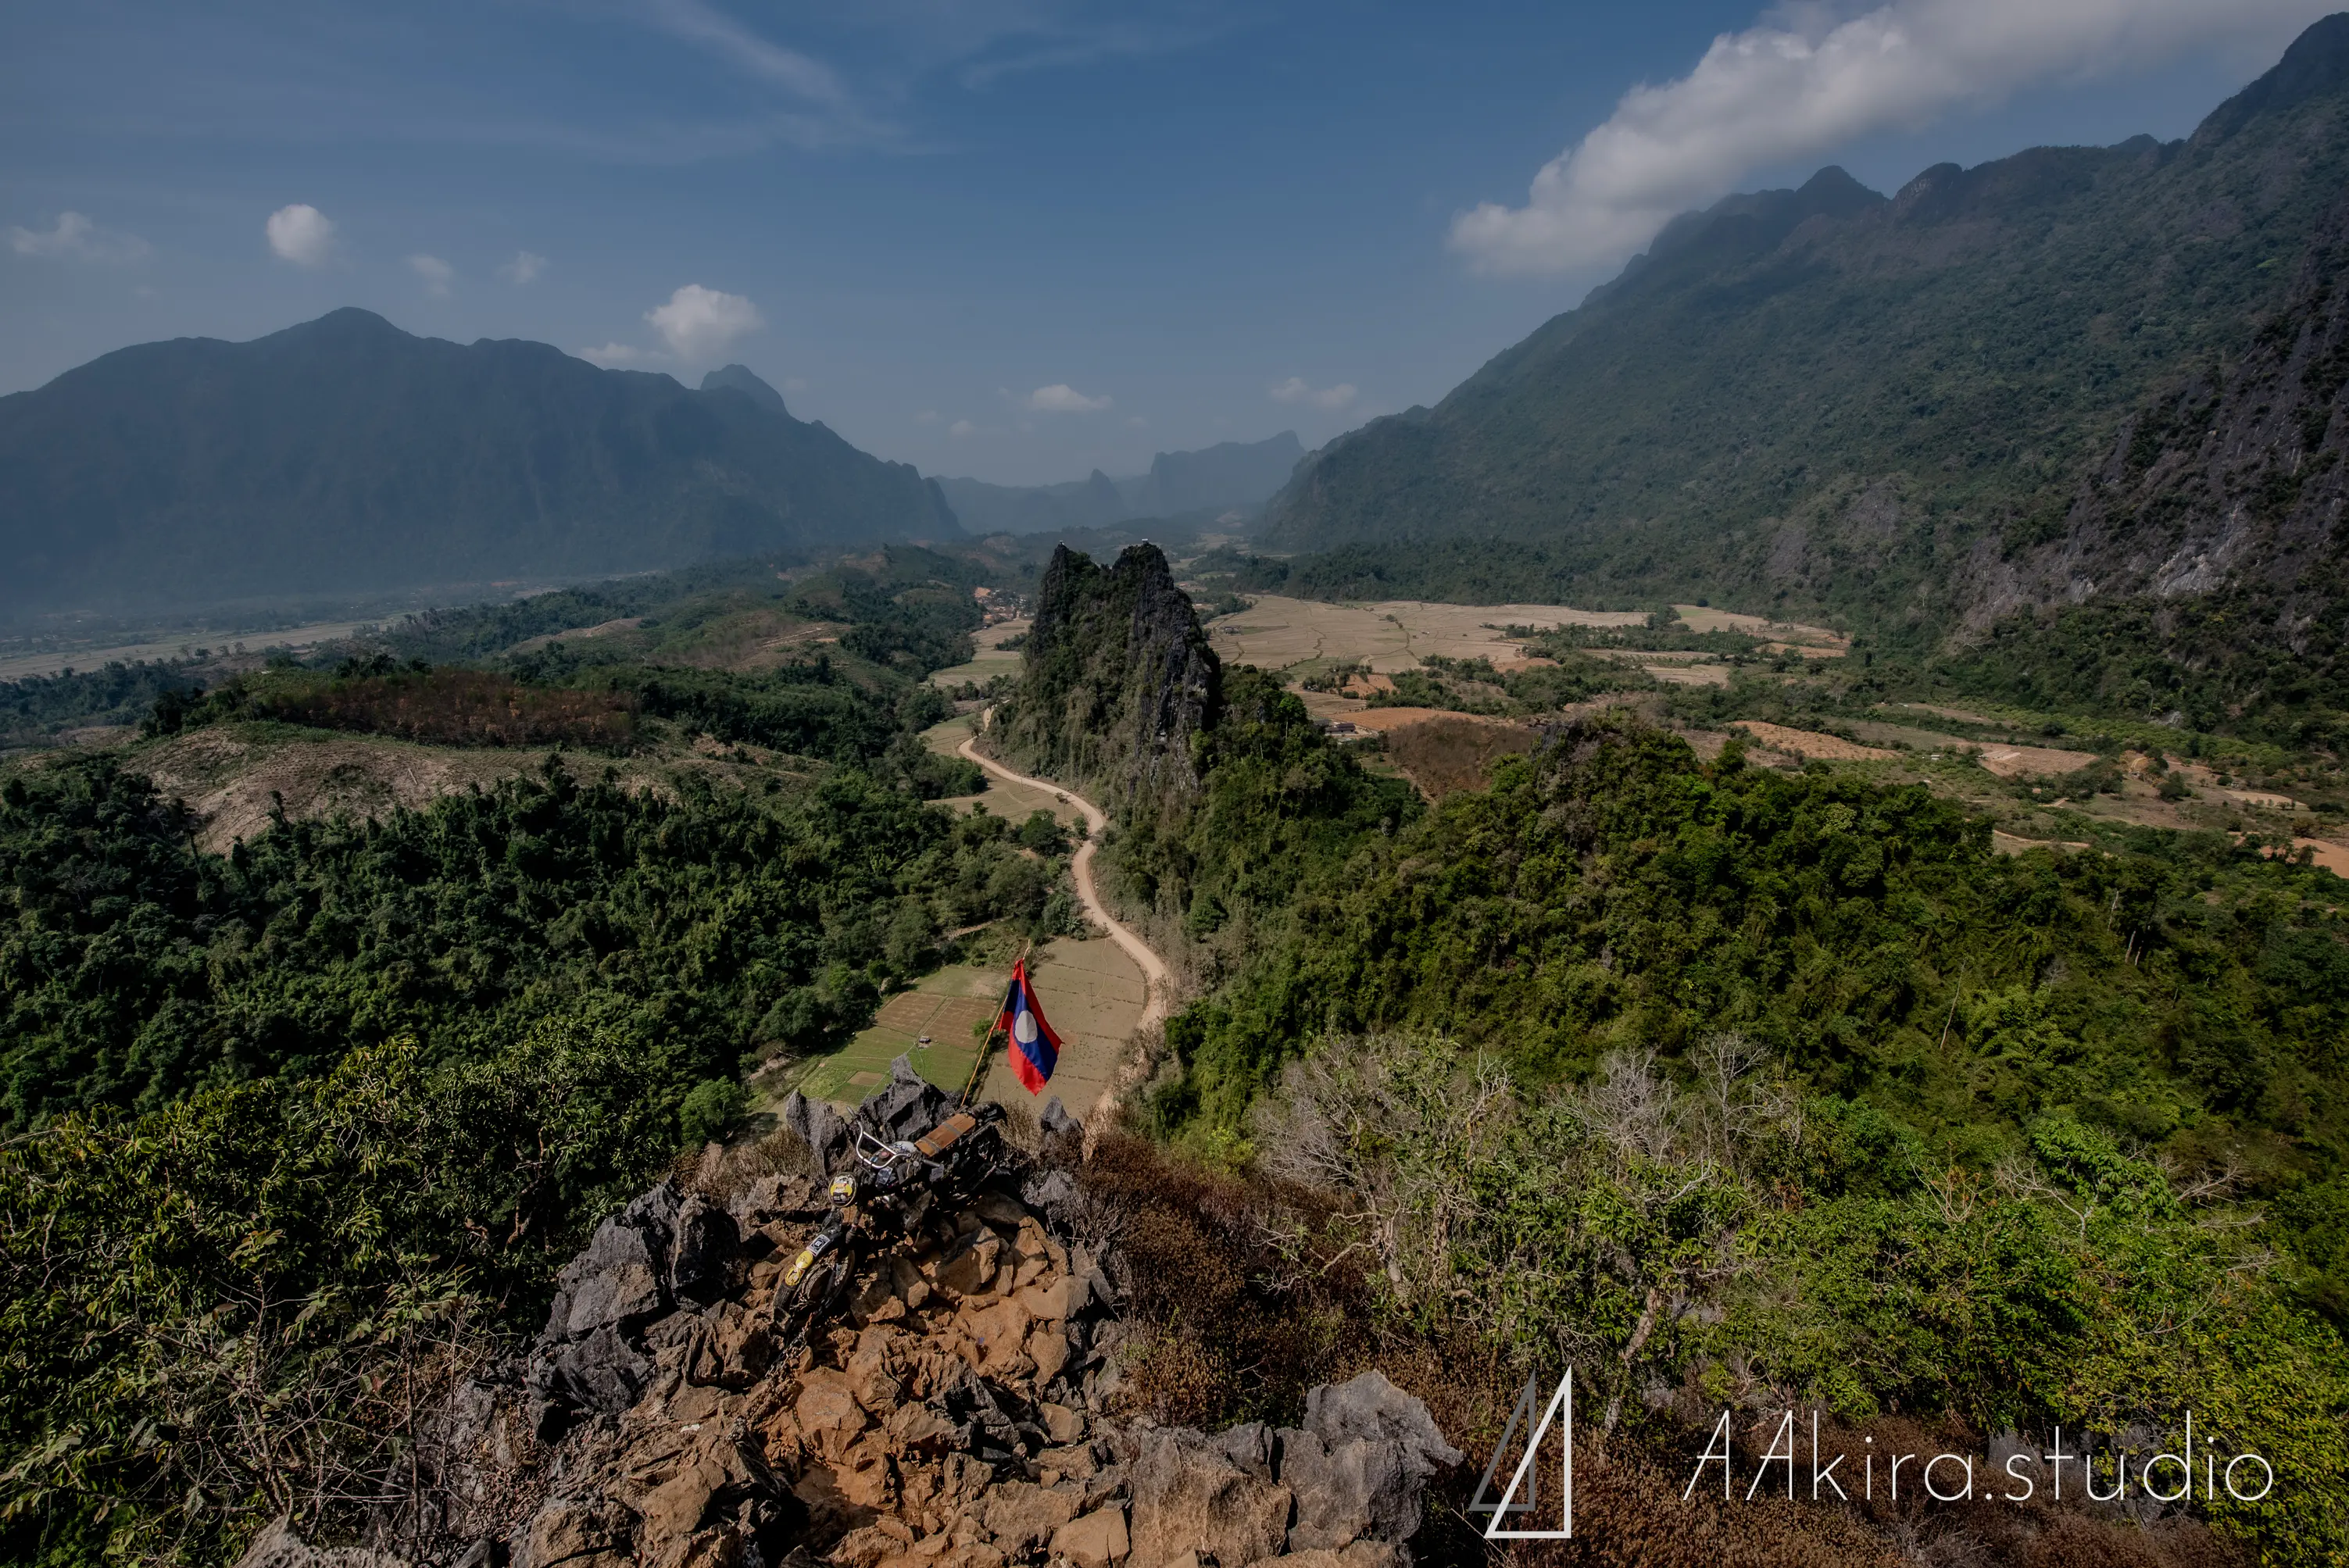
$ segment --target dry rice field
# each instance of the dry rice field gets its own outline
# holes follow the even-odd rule
[[[1478,606],[1411,602],[1334,603],[1268,595],[1256,599],[1247,610],[1210,621],[1206,629],[1217,654],[1227,663],[1243,663],[1278,671],[1313,661],[1330,665],[1366,662],[1373,672],[1390,674],[1416,667],[1428,656],[1504,661],[1523,657],[1523,648],[1499,629],[1515,624],[1546,630],[1569,624],[1608,627],[1642,624],[1646,617],[1637,613],[1584,611],[1552,605],[1508,604]]]
[[[1979,759],[1982,768],[2001,778],[2054,776],[2075,772],[2096,761],[2095,753],[2051,748],[2002,746],[1992,744],[1982,746]]]
[[[1828,628],[1776,620],[1693,604],[1674,604],[1674,609],[1682,623],[1694,632],[1726,631],[1774,640],[1775,646],[1799,647],[1806,654],[1839,655],[1849,649],[1848,638]]]
[[[1829,760],[1889,760],[1899,755],[1891,751],[1860,745],[1829,735],[1800,730],[1760,721],[1740,720],[1733,726],[1745,731],[1762,745],[1778,751]]]

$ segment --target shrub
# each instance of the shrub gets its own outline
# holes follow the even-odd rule
[[[688,1149],[723,1139],[744,1119],[749,1100],[747,1090],[737,1081],[726,1078],[709,1078],[696,1085],[681,1100],[678,1114],[683,1141]]]

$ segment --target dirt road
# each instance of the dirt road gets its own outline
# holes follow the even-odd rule
[[[1091,864],[1106,825],[1106,815],[1091,801],[1057,782],[1018,774],[976,750],[976,734],[958,747],[959,754],[999,779],[1064,796],[1083,815],[1088,831],[1085,841],[1077,850],[1071,867],[1079,899],[1087,915],[1105,929],[1113,942],[1133,959],[1144,976],[1147,999],[1138,1028],[1146,1029],[1164,1021],[1169,1013],[1172,975],[1164,959],[1111,913],[1098,893]],[[982,715],[981,732],[987,717]]]

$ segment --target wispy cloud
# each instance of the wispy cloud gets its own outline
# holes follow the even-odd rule
[[[957,418],[947,427],[947,433],[951,438],[968,438],[978,432],[978,427],[968,418]]]
[[[1106,410],[1112,406],[1113,399],[1108,395],[1088,396],[1065,384],[1054,384],[1037,387],[1020,401],[1020,406],[1031,411],[1056,413],[1087,413]]]
[[[513,259],[498,269],[498,275],[509,283],[518,285],[526,285],[535,282],[544,272],[549,263],[547,258],[526,250],[517,251]]]
[[[599,347],[584,348],[577,351],[577,356],[605,368],[615,368],[636,363],[645,357],[644,351],[633,346],[616,342],[609,342]]]
[[[279,209],[269,216],[264,226],[268,243],[274,255],[298,265],[313,268],[323,266],[333,257],[337,227],[317,209],[305,203],[294,203]]]
[[[1316,388],[1300,377],[1292,377],[1268,387],[1268,394],[1275,402],[1289,405],[1302,405],[1328,410],[1342,409],[1351,405],[1358,397],[1358,388],[1351,383],[1340,383],[1326,387]]]
[[[705,0],[637,0],[639,13],[647,23],[680,40],[700,47],[741,74],[795,100],[801,109],[767,122],[784,139],[802,145],[881,143],[899,139],[903,132],[857,94],[834,67],[813,55],[771,39]]]
[[[430,254],[418,253],[407,257],[407,263],[421,281],[428,295],[437,298],[448,297],[455,273],[451,264]]]
[[[984,88],[1007,77],[1034,71],[1073,68],[1109,59],[1143,58],[1195,46],[1228,30],[1229,24],[1201,15],[1175,23],[1125,15],[1094,15],[1072,6],[1024,5],[993,7],[999,30],[971,46],[969,57],[955,73],[967,88]]]
[[[850,95],[835,71],[828,65],[799,51],[772,43],[702,0],[646,0],[645,15],[657,26],[680,38],[711,49],[742,71],[812,102],[837,108],[850,103]]]
[[[143,259],[152,252],[150,242],[135,234],[103,227],[83,213],[67,211],[60,212],[49,228],[36,231],[13,225],[8,231],[11,249],[21,255],[119,264]]]
[[[1522,207],[1485,202],[1454,219],[1449,242],[1483,272],[1541,275],[1618,262],[1648,242],[1673,215],[1723,194],[1752,170],[1818,155],[1868,135],[1918,129],[1952,109],[1990,105],[2027,86],[2156,63],[2219,39],[2324,13],[2327,0],[1889,0],[1855,15],[1847,5],[1796,0],[1745,32],[1718,36],[1690,75],[1660,86],[1641,84],[1624,95],[1610,118],[1540,170]]]
[[[755,305],[746,297],[709,289],[698,284],[686,284],[674,292],[669,301],[646,313],[645,318],[661,335],[672,354],[683,360],[695,363],[719,358],[738,339],[762,329],[765,324]]]

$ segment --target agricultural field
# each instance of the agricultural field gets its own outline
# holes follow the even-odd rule
[[[1692,632],[1728,632],[1764,639],[1768,652],[1782,647],[1800,647],[1809,655],[1840,656],[1849,651],[1850,638],[1831,629],[1692,604],[1672,605],[1682,623]]]
[[[59,674],[68,668],[84,671],[100,668],[108,664],[187,659],[199,645],[215,655],[243,655],[248,645],[257,652],[264,647],[303,653],[324,645],[347,641],[371,626],[369,622],[335,621],[264,631],[220,633],[192,632],[183,635],[90,647],[65,646],[0,656],[0,682]]]
[[[1299,676],[1346,664],[1365,663],[1374,674],[1416,669],[1427,656],[1505,662],[1520,659],[1525,650],[1502,629],[1520,625],[1543,630],[1569,625],[1608,628],[1640,625],[1647,617],[1638,613],[1598,612],[1531,604],[1466,605],[1401,601],[1366,603],[1330,603],[1267,595],[1256,598],[1246,610],[1217,617],[1206,626],[1216,653],[1227,664],[1240,663]]]
[[[999,1010],[1009,979],[1009,955],[1001,940],[991,940],[973,962],[936,969],[884,1003],[872,1023],[838,1051],[753,1078],[752,1091],[770,1107],[793,1089],[848,1109],[888,1080],[891,1061],[904,1055],[928,1081],[957,1093],[968,1079],[979,1044]],[[1042,1098],[1057,1097],[1074,1114],[1083,1119],[1113,1084],[1145,1002],[1143,977],[1131,958],[1107,939],[1057,938],[1038,947],[1030,957],[1030,975],[1042,1009],[1062,1042],[1058,1068]],[[993,1045],[981,1097],[1017,1106],[1030,1099],[1004,1059],[1000,1038]]]
[[[1003,649],[1002,644],[1027,632],[1030,624],[1027,618],[997,622],[972,634],[978,653],[967,663],[936,671],[929,678],[932,684],[949,690],[968,684],[983,686],[996,676],[1016,676],[1022,664],[1019,651]]]

